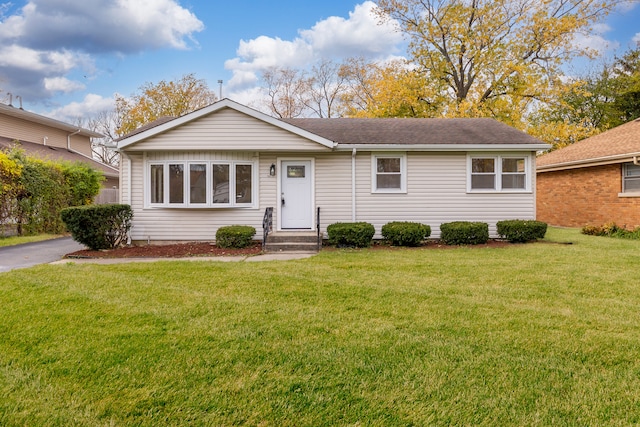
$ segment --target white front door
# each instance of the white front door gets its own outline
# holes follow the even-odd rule
[[[281,229],[313,229],[312,183],[312,178],[311,161],[307,160],[305,161],[282,161],[281,166],[281,193],[280,202],[281,224]]]

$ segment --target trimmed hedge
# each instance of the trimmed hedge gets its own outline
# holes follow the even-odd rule
[[[502,237],[513,243],[523,243],[533,241],[544,238],[547,230],[547,225],[546,223],[534,220],[519,220],[506,220],[497,222],[497,233]]]
[[[355,222],[351,223],[338,223],[330,224],[327,228],[328,240],[329,244],[341,247],[367,247],[371,245],[372,239],[375,233],[375,229],[372,224],[365,222]]]
[[[230,226],[225,226],[218,229],[216,233],[216,246],[223,248],[236,248],[238,249],[248,247],[251,243],[256,232],[255,228],[251,226],[241,225],[234,225]]]
[[[383,238],[395,246],[419,246],[431,234],[431,230],[430,226],[424,224],[413,222],[403,222],[397,221],[395,222],[390,222],[382,226],[381,233]]]
[[[440,225],[441,236],[441,240],[448,245],[469,245],[482,244],[486,243],[489,239],[488,224],[481,222],[455,221],[457,222],[444,223]]]
[[[129,205],[119,204],[106,204],[102,205],[93,205],[73,207],[63,209],[60,214],[62,220],[71,233],[74,240],[94,250],[109,249],[114,248],[126,242],[133,215],[132,209]]]

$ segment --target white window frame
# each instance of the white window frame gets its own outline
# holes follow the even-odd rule
[[[628,190],[627,191],[626,186],[627,178],[633,178],[640,179],[640,178],[636,177],[628,176],[627,171],[628,168],[633,167],[640,168],[640,165],[636,165],[633,163],[624,163],[622,166],[622,186],[621,195],[640,195],[640,189]]]
[[[256,161],[237,160],[221,161],[223,160],[208,161],[196,161],[152,160],[146,162],[144,178],[145,200],[145,207],[150,208],[206,208],[210,209],[225,208],[257,208],[258,188],[259,165]],[[229,203],[213,203],[213,164],[222,164],[229,165]],[[206,199],[205,203],[192,203],[190,191],[190,167],[195,164],[202,165],[206,165]],[[251,166],[251,203],[237,203],[235,198],[236,192],[236,165],[246,165]],[[169,165],[175,165],[180,164],[184,166],[183,199],[183,203],[169,203]],[[151,170],[152,166],[163,166],[163,203],[151,203]]]
[[[513,153],[497,154],[475,153],[467,154],[467,193],[530,193],[532,186],[531,156],[528,154]],[[519,160],[524,159],[525,165],[524,169],[525,181],[524,188],[502,188],[502,178],[503,174],[502,167],[502,160],[511,159]],[[494,163],[494,188],[488,189],[480,189],[472,188],[472,176],[474,175],[472,165],[474,159],[493,159]],[[506,174],[513,174],[506,172]]]
[[[371,160],[371,192],[384,194],[393,193],[407,193],[407,158],[406,153],[388,152],[390,153],[372,153]],[[391,159],[389,158],[400,159],[400,188],[377,188],[377,163],[378,159]]]

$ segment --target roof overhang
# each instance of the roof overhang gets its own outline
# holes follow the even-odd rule
[[[537,165],[537,172],[549,172],[581,168],[587,167],[602,166],[613,164],[632,162],[638,162],[640,159],[640,152],[628,153],[602,157],[589,159],[585,159],[568,162],[559,163],[544,165]]]
[[[430,151],[443,152],[498,151],[537,151],[550,149],[550,144],[539,144],[446,144],[348,144],[339,144],[336,149],[338,151],[352,151],[353,149],[365,151]]]
[[[290,124],[253,109],[240,104],[227,98],[203,108],[147,130],[123,139],[119,140],[117,146],[118,150],[125,149],[138,142],[168,131],[198,119],[226,108],[230,108],[234,110],[305,138],[332,149],[338,145],[335,142]]]
[[[83,136],[97,138],[103,138],[104,135],[81,127],[66,123],[30,112],[16,107],[0,103],[0,113],[27,121],[63,130],[72,133],[77,133]]]

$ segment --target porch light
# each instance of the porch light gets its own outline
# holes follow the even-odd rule
[[[275,176],[276,172],[276,166],[275,164],[271,164],[269,172],[270,176]]]

